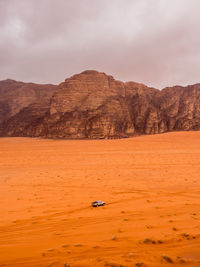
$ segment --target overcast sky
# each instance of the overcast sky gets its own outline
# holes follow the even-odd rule
[[[125,81],[134,81],[158,88],[179,84],[184,85],[200,82],[200,0],[195,0],[0,0],[0,80],[10,78],[18,80],[45,83],[59,83],[69,76],[87,69],[95,69],[112,75],[117,79]]]

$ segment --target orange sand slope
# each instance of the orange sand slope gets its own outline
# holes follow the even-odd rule
[[[145,136],[130,139],[116,140],[62,141],[22,138],[0,138],[0,144],[0,266],[35,266],[153,266],[169,266],[173,264],[177,266],[200,266],[200,132],[178,132],[159,135]],[[101,199],[107,203],[106,207],[90,208],[90,202]]]

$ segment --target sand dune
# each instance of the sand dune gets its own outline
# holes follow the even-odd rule
[[[63,141],[22,138],[0,138],[0,145],[0,266],[32,267],[46,266],[153,266],[200,266],[200,132],[178,132],[159,135],[145,136],[130,139],[116,140]],[[91,208],[90,203],[99,198],[107,203],[106,207]]]

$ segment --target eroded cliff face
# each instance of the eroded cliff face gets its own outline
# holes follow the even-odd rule
[[[42,100],[46,101],[47,99],[50,100],[50,99],[55,91],[56,91],[57,87],[56,85],[51,85],[49,84],[45,85],[30,83],[25,83],[9,79],[1,81],[0,82],[0,123],[7,120],[18,113],[18,112],[24,108],[29,106],[29,105]]]
[[[40,99],[22,107],[14,108],[15,113],[1,123],[0,136],[32,136],[52,138],[82,139],[87,138],[99,139],[100,138],[123,138],[143,134],[153,134],[179,130],[200,130],[200,84],[186,87],[174,86],[176,87],[166,88],[161,91],[146,86],[142,84],[131,82],[124,83],[120,81],[116,81],[113,77],[97,71],[85,71],[65,80],[65,82],[61,83],[51,98],[42,96]],[[1,110],[6,114],[7,106],[2,106]]]
[[[106,74],[95,71],[86,71],[82,73],[65,80],[65,82],[60,84],[59,89],[54,95],[51,100],[50,115],[46,120],[48,125],[48,137],[52,136],[66,138],[106,138],[126,136],[134,134],[134,127],[129,112],[125,96],[125,88],[124,83],[117,81],[111,76],[107,76]]]
[[[178,86],[166,88],[162,90],[161,95],[161,102],[160,109],[164,116],[166,126],[168,131],[179,130],[200,130],[200,84],[190,86],[184,87]]]

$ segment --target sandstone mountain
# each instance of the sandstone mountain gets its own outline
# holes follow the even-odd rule
[[[40,110],[37,111],[39,115],[43,110],[49,106],[50,100],[53,94],[57,89],[57,85],[51,85],[49,84],[45,85],[30,83],[25,83],[16,81],[14,80],[8,79],[6,80],[0,81],[0,128],[4,127],[9,123],[9,119],[16,115],[22,110],[30,105],[34,103],[38,103],[42,101],[43,103]],[[22,117],[20,123],[23,119]]]
[[[178,86],[165,88],[161,91],[135,82],[123,82],[115,80],[113,77],[97,71],[85,71],[67,79],[57,87],[50,85],[43,85],[43,89],[34,90],[27,84],[21,83],[26,89],[15,90],[15,98],[9,97],[13,92],[9,84],[16,83],[10,80],[0,82],[0,136],[21,136],[76,139],[95,138],[121,138],[144,134],[153,134],[181,130],[200,130],[200,84],[184,87]],[[31,84],[37,87],[42,85],[37,85]]]

